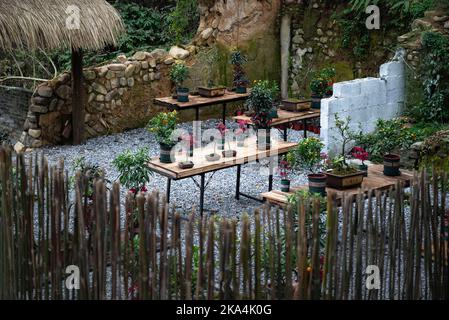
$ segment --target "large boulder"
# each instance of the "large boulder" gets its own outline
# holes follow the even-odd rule
[[[179,47],[175,46],[173,46],[170,50],[169,52],[170,56],[174,57],[176,59],[183,60],[187,58],[190,54],[190,52],[189,51]]]

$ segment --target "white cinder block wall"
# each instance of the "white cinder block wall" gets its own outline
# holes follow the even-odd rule
[[[335,113],[341,118],[351,117],[351,129],[359,131],[360,127],[364,133],[370,133],[374,131],[376,127],[376,123],[378,119],[388,120],[400,116],[403,110],[405,98],[405,67],[402,57],[399,61],[395,61],[384,64],[380,67],[380,78],[367,78],[344,82],[334,84],[334,93],[332,97],[327,99],[322,99],[321,112],[321,137],[326,146],[327,152],[332,156],[340,152],[341,140],[335,127]]]

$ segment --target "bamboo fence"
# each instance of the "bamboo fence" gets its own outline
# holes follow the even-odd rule
[[[200,219],[195,213],[181,214],[170,208],[157,192],[120,199],[120,186],[114,183],[109,190],[102,180],[95,181],[93,197],[84,196],[89,182],[78,172],[74,185],[70,184],[63,161],[57,166],[50,166],[44,157],[15,155],[7,148],[0,149],[0,299],[58,300],[63,299],[185,299],[189,300],[216,299],[336,299],[340,300],[423,299],[449,299],[448,260],[447,232],[448,198],[448,172],[416,173],[410,188],[405,189],[400,184],[385,192],[368,191],[368,197],[361,192],[358,196],[345,196],[339,205],[332,194],[328,195],[327,208],[321,208],[319,199],[300,199],[297,207],[283,210],[265,205],[250,215],[243,214],[239,220],[210,216]],[[79,269],[79,289],[70,289],[66,282],[71,273],[66,273],[68,265]],[[367,272],[367,266],[376,266],[380,276],[377,282]],[[320,227],[325,222],[325,231]]]

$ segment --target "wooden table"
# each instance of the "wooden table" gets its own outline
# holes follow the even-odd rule
[[[280,125],[289,124],[300,121],[302,121],[304,126],[304,138],[308,137],[307,136],[307,121],[314,119],[320,118],[321,114],[321,111],[317,109],[311,109],[307,111],[294,112],[283,110],[278,110],[278,115],[279,117],[272,120],[271,127],[275,127]],[[236,121],[245,121],[247,124],[252,125],[251,117],[243,115],[234,117],[232,118]],[[286,127],[284,130],[284,141],[287,141],[288,130]]]
[[[240,101],[244,101],[249,98],[249,93],[241,94],[236,93],[231,91],[226,91],[225,95],[223,96],[211,98],[196,96],[189,95],[189,102],[179,102],[175,99],[171,97],[157,98],[153,100],[155,104],[169,109],[170,110],[175,110],[179,111],[191,109],[196,109],[196,121],[199,121],[199,109],[203,107],[211,106],[215,105],[222,104],[223,110],[223,123],[225,123],[226,117],[226,112],[227,104]]]
[[[159,158],[155,158],[150,161],[148,165],[151,170],[167,178],[167,202],[170,203],[171,184],[173,180],[182,180],[190,177],[200,189],[200,213],[203,214],[204,208],[204,196],[205,190],[212,177],[209,177],[209,180],[206,184],[206,174],[237,166],[236,192],[235,196],[238,201],[242,196],[259,201],[263,200],[245,194],[240,191],[241,168],[242,165],[265,159],[273,159],[280,155],[285,154],[297,146],[297,144],[273,140],[271,149],[267,151],[258,150],[256,144],[256,137],[247,138],[247,146],[243,147],[237,147],[236,141],[231,143],[231,149],[237,150],[237,156],[233,158],[225,158],[221,157],[219,160],[212,162],[207,161],[205,157],[207,155],[213,153],[213,146],[209,146],[199,149],[195,149],[193,158],[188,159],[194,162],[195,166],[193,168],[184,170],[179,168],[177,163],[165,164],[160,162]],[[269,175],[269,191],[272,191],[274,161],[271,161]],[[180,155],[175,157],[181,161],[185,160],[185,155]],[[200,184],[192,178],[196,176],[200,176]],[[217,153],[222,153],[217,150]]]
[[[402,181],[404,183],[404,187],[409,187],[410,183],[414,176],[412,172],[405,170],[401,170],[401,176],[395,177],[390,177],[383,175],[383,165],[373,165],[369,167],[369,172],[368,177],[365,177],[361,188],[355,188],[343,190],[339,190],[331,188],[326,188],[327,193],[331,192],[335,194],[338,201],[341,201],[343,194],[350,196],[357,196],[362,189],[366,195],[368,190],[375,190],[382,191],[387,190],[391,187],[395,186],[398,181]],[[272,191],[261,194],[264,200],[271,204],[283,207],[287,206],[288,202],[288,197],[295,194],[298,190],[307,190],[309,186],[303,186],[299,187],[293,187],[289,193],[278,191]]]

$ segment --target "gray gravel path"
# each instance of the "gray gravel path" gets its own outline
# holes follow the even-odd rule
[[[109,181],[117,181],[118,173],[111,163],[117,155],[129,149],[136,150],[142,147],[148,147],[152,156],[157,156],[159,152],[159,146],[153,135],[143,128],[142,128],[122,133],[90,139],[80,146],[59,146],[45,147],[34,152],[43,153],[48,159],[51,164],[56,164],[62,157],[65,161],[69,174],[73,174],[73,160],[83,156],[88,162],[97,163],[106,170],[106,176]],[[238,217],[245,212],[251,212],[260,206],[258,202],[244,198],[239,201],[234,199],[235,191],[236,167],[216,172],[206,191],[205,200],[205,212],[212,212],[228,217]],[[199,208],[199,190],[191,179],[179,181],[173,181],[172,186],[172,201],[181,213],[189,213],[194,206]],[[268,190],[268,177],[260,174],[260,164],[243,165],[242,174],[241,191],[254,196],[259,196],[259,194]],[[166,178],[155,174],[148,186],[150,190],[157,189],[161,192],[166,192]],[[304,175],[294,174],[292,178],[292,185],[300,185],[305,184],[307,179]],[[302,138],[302,133],[290,130],[289,141],[297,141]],[[218,120],[203,121],[203,129],[214,128]],[[191,132],[192,123],[185,123],[178,126]],[[280,179],[276,174],[273,188],[280,189]],[[234,122],[228,122],[227,126],[235,126]],[[122,193],[124,199],[126,192],[123,188]],[[278,134],[278,130],[274,130],[272,134]]]

